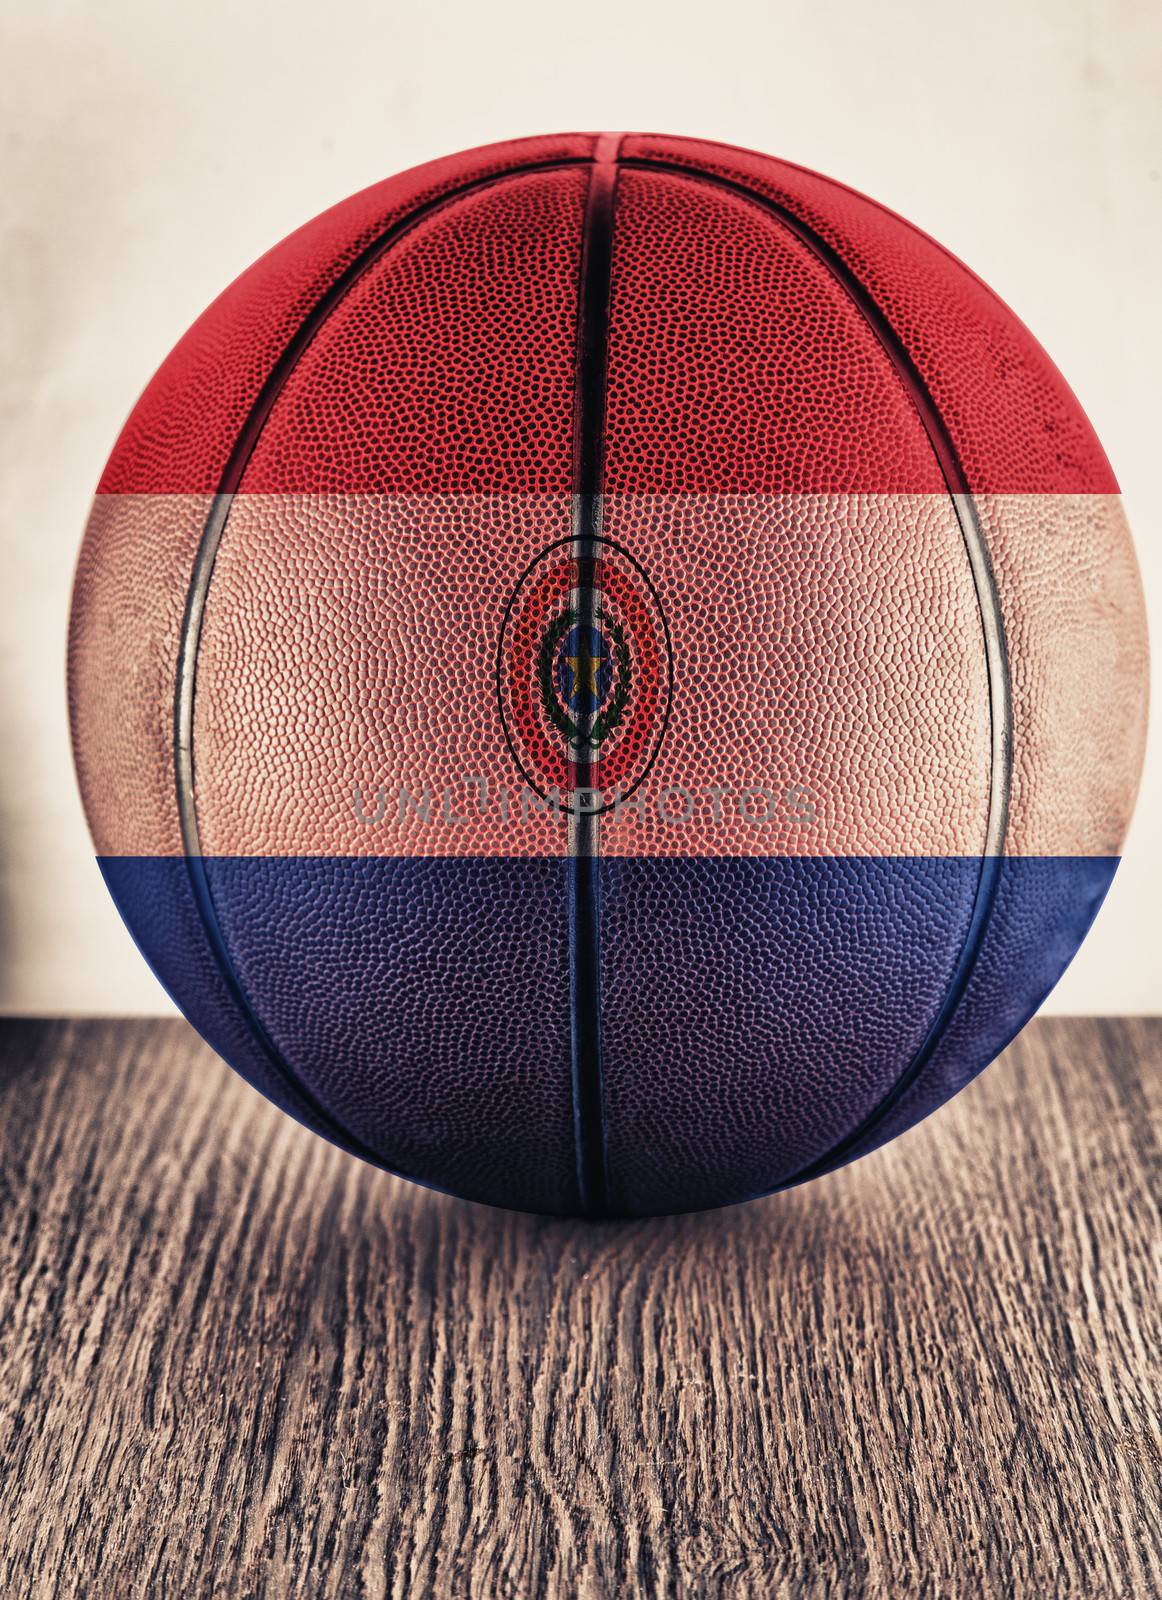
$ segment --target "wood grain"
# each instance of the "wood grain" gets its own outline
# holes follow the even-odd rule
[[[726,1212],[628,1225],[583,1225],[505,1214],[414,1189],[345,1157],[270,1108],[177,1022],[7,1023],[0,1047],[0,1593],[12,1596],[718,1596],[1149,1596],[1162,1590],[1158,1122],[1162,1021],[1070,1022],[1040,1021],[956,1103],[879,1154],[809,1187]]]

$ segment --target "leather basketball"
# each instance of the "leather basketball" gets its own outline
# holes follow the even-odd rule
[[[306,1125],[392,1172],[478,1200],[543,1212],[638,1215],[723,1205],[816,1175],[890,1140],[969,1083],[1036,1009],[1079,945],[1114,873],[1137,787],[1146,719],[1146,634],[1138,575],[1111,468],[1072,392],[1024,326],[969,270],[901,218],[833,181],[761,155],[683,138],[573,134],[497,145],[417,168],[341,203],[265,255],[213,304],[168,357],[129,418],[101,481],[78,564],[70,638],[70,704],[79,783],[105,881],[142,951],[188,1018],[243,1076]]]

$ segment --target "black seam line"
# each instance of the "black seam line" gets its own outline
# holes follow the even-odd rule
[[[870,292],[837,252],[807,224],[780,203],[735,180],[689,169],[666,161],[630,157],[623,160],[622,168],[657,172],[729,191],[757,206],[780,222],[827,270],[852,300],[887,356],[921,420],[943,477],[959,524],[976,593],[984,643],[990,707],[991,741],[990,794],[984,847],[974,903],[962,947],[936,1016],[909,1065],[860,1125],[824,1155],[777,1186],[781,1190],[840,1166],[876,1128],[913,1084],[932,1055],[959,1004],[974,969],[994,907],[1001,874],[1011,789],[1012,735],[1011,685],[1002,612],[986,541],[967,476],[938,407],[904,343]]]
[[[581,626],[597,624],[598,578],[603,518],[604,445],[613,235],[620,135],[605,135],[595,141],[584,220],[579,282],[574,404],[574,445],[571,537],[578,582],[573,597]],[[579,715],[574,765],[577,800],[569,819],[571,1069],[578,1192],[582,1211],[594,1217],[609,1210],[601,1039],[600,952],[599,819],[588,807],[595,765],[585,743],[593,711]]]
[[[228,949],[205,868],[196,809],[193,729],[197,663],[205,607],[215,561],[238,487],[279,394],[320,328],[352,287],[390,248],[422,221],[466,197],[512,179],[540,172],[591,166],[592,155],[523,164],[458,185],[412,208],[367,244],[310,308],[268,374],[237,436],[209,510],[192,571],[179,641],[174,700],[174,760],[176,795],[183,850],[194,900],[223,982],[268,1061],[303,1117],[321,1127],[336,1144],[386,1170],[384,1159],[343,1128],[300,1081],[256,1013]]]

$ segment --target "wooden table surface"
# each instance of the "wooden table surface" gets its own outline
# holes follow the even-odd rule
[[[958,1101],[884,1151],[816,1184],[730,1211],[634,1224],[585,1225],[503,1213],[421,1191],[348,1159],[268,1106],[178,1022],[5,1023],[0,1039],[0,1593],[4,1596],[628,1596],[1153,1596],[1162,1591],[1158,1126],[1162,1021],[1090,1022],[1040,1021]]]

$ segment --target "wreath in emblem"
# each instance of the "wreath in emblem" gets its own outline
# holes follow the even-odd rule
[[[617,668],[617,679],[610,702],[595,718],[588,732],[583,736],[577,725],[561,707],[553,690],[553,666],[557,647],[568,632],[579,620],[578,609],[570,607],[563,612],[544,636],[538,657],[537,674],[541,700],[547,716],[559,733],[572,743],[583,742],[596,749],[623,719],[631,688],[631,668],[630,651],[624,629],[613,619],[598,613],[609,635]]]

